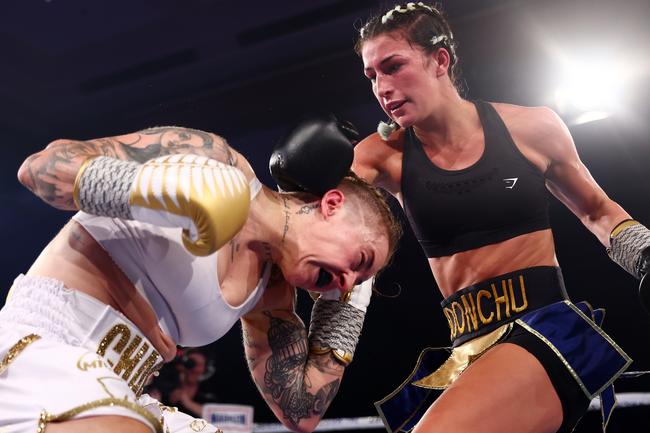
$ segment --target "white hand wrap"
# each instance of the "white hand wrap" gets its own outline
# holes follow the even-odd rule
[[[142,165],[132,161],[125,161],[107,157],[101,156],[84,161],[75,180],[73,198],[78,209],[97,215],[125,219],[133,219],[129,202],[130,192],[138,171]]]
[[[186,248],[193,254],[201,256],[210,254],[217,250],[238,232],[246,221],[250,204],[250,193],[248,183],[244,175],[239,169],[202,156],[186,154],[159,157],[140,165],[133,162],[104,157],[93,158],[81,167],[74,185],[74,198],[78,208],[97,215],[136,220],[166,227],[183,227],[183,241]]]
[[[610,247],[607,251],[610,258],[628,272],[640,280],[647,273],[650,260],[650,231],[643,225],[633,220],[628,220],[619,224],[612,232],[610,239]]]
[[[352,361],[355,349],[362,329],[367,307],[371,299],[374,277],[356,286],[350,292],[342,293],[338,290],[329,291],[321,294],[314,304],[312,311],[309,333],[311,351],[317,353],[324,353],[331,352],[334,357],[346,366]]]

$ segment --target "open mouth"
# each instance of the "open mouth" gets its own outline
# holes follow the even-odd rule
[[[322,268],[320,268],[316,282],[316,287],[318,288],[322,288],[330,284],[333,279],[333,275]]]
[[[398,101],[396,102],[392,102],[388,104],[386,108],[392,113],[402,107],[406,101]]]

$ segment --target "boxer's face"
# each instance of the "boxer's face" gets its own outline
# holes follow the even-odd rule
[[[327,209],[322,211],[325,215],[314,215],[313,222],[308,225],[309,230],[304,232],[297,243],[297,251],[293,251],[288,259],[280,266],[287,281],[294,286],[313,291],[320,292],[336,289],[349,290],[355,285],[371,277],[384,267],[388,259],[389,245],[387,236],[378,228],[363,222],[363,217],[347,209],[337,208],[334,212],[327,214]]]
[[[357,227],[340,227],[329,232],[320,233],[314,236],[312,251],[304,257],[300,264],[306,271],[306,286],[301,286],[313,291],[321,292],[336,289],[347,291],[351,290],[353,286],[360,283],[376,274],[386,263],[388,255],[388,242],[386,237],[371,236],[370,230],[365,230]]]
[[[387,115],[403,127],[409,127],[423,119],[431,113],[435,96],[439,91],[440,84],[438,78],[437,64],[432,56],[426,55],[422,49],[414,45],[410,45],[399,33],[390,33],[380,35],[365,42],[361,51],[364,68],[364,73],[371,82],[373,92],[380,105]]]

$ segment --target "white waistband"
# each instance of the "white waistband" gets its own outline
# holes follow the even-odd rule
[[[14,282],[11,295],[6,304],[0,311],[0,326],[10,326],[27,334],[31,333],[66,344],[83,347],[94,353],[101,355],[114,371],[128,382],[138,396],[148,375],[162,365],[162,359],[151,343],[137,327],[119,311],[80,291],[66,288],[61,281],[51,278],[19,275]]]

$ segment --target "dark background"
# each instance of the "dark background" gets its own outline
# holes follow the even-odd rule
[[[266,164],[272,148],[294,121],[309,112],[332,111],[356,123],[363,134],[369,134],[383,117],[362,74],[362,64],[351,49],[360,23],[385,2],[366,0],[311,0],[307,1],[109,0],[4,0],[0,6],[0,130],[2,187],[0,191],[2,235],[0,287],[4,294],[17,274],[24,271],[71,214],[51,209],[18,184],[15,176],[21,161],[56,138],[84,139],[115,135],[157,125],[178,125],[218,132],[247,156],[263,182],[272,185]],[[569,125],[581,157],[602,187],[636,218],[649,225],[650,107],[650,2],[646,0],[450,0],[443,3],[458,41],[467,97],[529,105],[554,105],[551,95],[558,78],[558,59],[586,51],[604,62],[602,88],[622,83],[627,95],[616,114],[604,120],[576,126],[571,112],[560,112]],[[399,298],[375,298],[368,314],[362,340],[328,417],[374,416],[372,402],[385,396],[409,373],[421,347],[448,345],[448,328],[437,303],[441,300],[418,245],[408,229],[392,267],[382,277],[378,286],[389,293],[401,289]],[[609,260],[604,250],[571,213],[552,198],[551,213],[559,257],[572,300],[586,299],[607,309],[605,328],[635,361],[632,369],[650,369],[650,317],[643,312],[636,299],[637,282]],[[223,403],[254,404],[257,423],[275,421],[254,388],[245,367],[238,326],[224,338],[206,349],[218,364],[217,374],[210,380]],[[608,431],[648,431],[650,408],[635,408],[616,413]],[[650,391],[648,378],[619,383],[618,391]],[[601,431],[597,413],[591,412],[577,431]],[[301,295],[299,312],[307,321],[311,303]],[[626,77],[615,71],[623,67]]]

